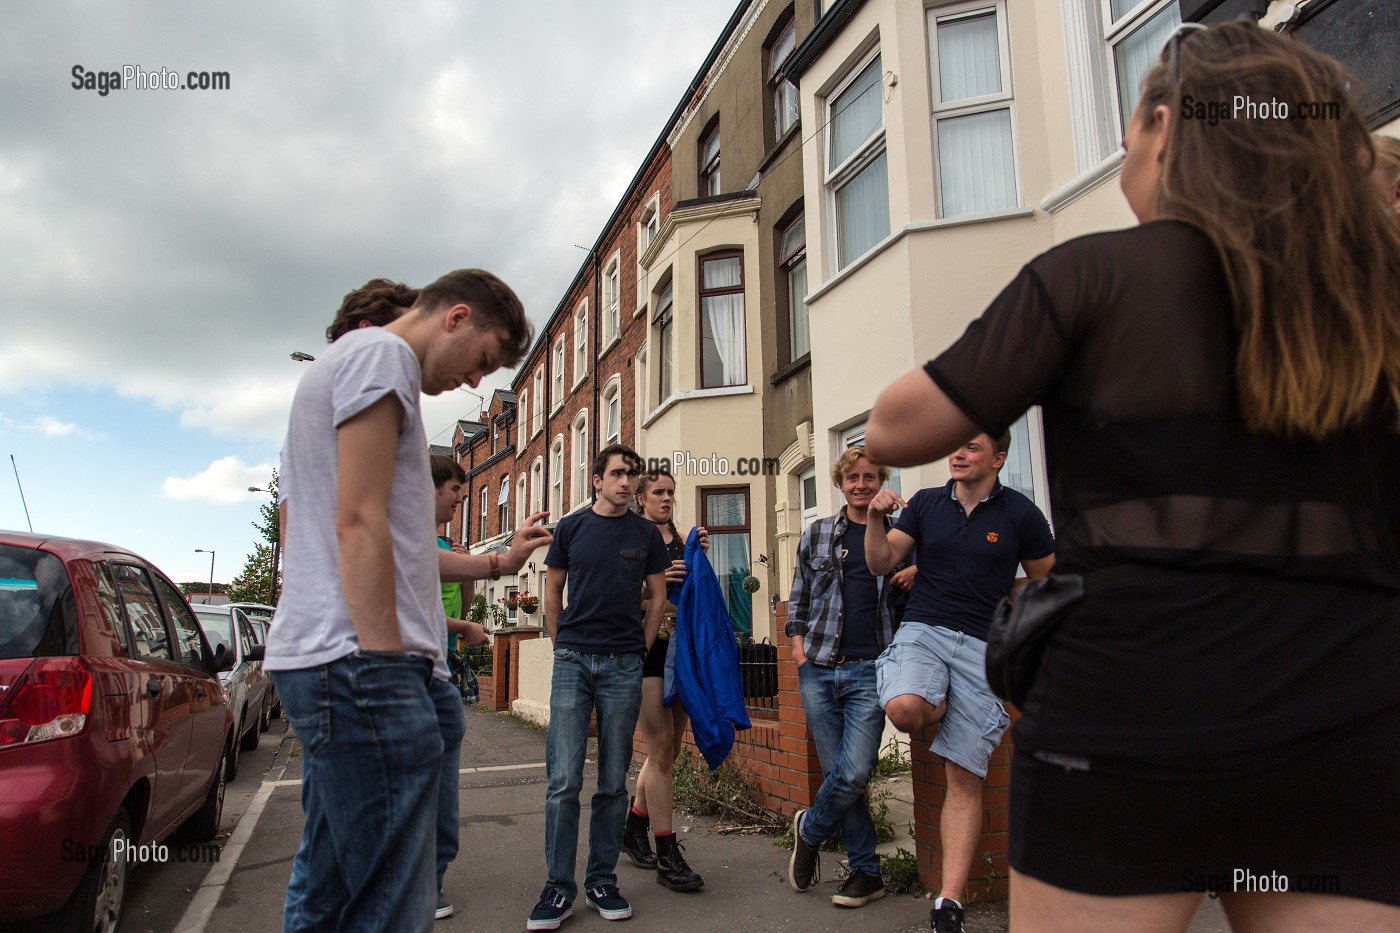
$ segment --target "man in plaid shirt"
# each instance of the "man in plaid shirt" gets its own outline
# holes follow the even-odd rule
[[[891,475],[889,468],[872,464],[860,447],[849,448],[833,466],[832,479],[847,503],[836,515],[813,522],[801,536],[785,634],[791,637],[805,713],[819,754],[824,780],[811,808],[794,815],[794,849],[789,864],[789,882],[794,891],[808,891],[819,879],[818,850],[826,838],[839,831],[848,856],[851,873],[832,900],[836,906],[859,907],[884,895],[874,828],[865,799],[865,788],[878,757],[885,719],[876,686],[875,660],[892,640],[905,594],[912,584],[915,568],[903,567],[884,579],[871,575],[866,564],[864,545],[868,505]]]

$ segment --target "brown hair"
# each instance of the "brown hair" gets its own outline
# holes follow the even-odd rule
[[[419,291],[404,284],[383,278],[369,280],[365,285],[346,294],[333,322],[326,330],[327,342],[333,342],[344,334],[365,324],[383,326],[397,319],[418,300]]]
[[[602,477],[606,472],[608,464],[613,456],[621,456],[634,474],[640,475],[643,465],[642,459],[633,449],[621,444],[612,444],[599,451],[592,463],[592,477]]]
[[[523,305],[514,291],[494,274],[480,269],[459,269],[445,275],[422,289],[415,307],[420,313],[431,314],[447,306],[464,304],[472,308],[472,323],[483,332],[499,331],[502,335],[501,343],[503,354],[501,365],[505,367],[514,366],[524,355],[533,340],[533,329],[526,318]]]
[[[431,473],[435,489],[439,489],[449,481],[454,479],[460,483],[465,483],[467,478],[465,472],[453,458],[435,454],[430,456]]]
[[[852,446],[847,448],[835,462],[831,469],[831,476],[833,485],[839,488],[847,472],[851,470],[857,460],[863,457],[877,467],[879,479],[882,486],[888,481],[891,475],[891,469],[886,466],[875,464],[863,446]]]
[[[1320,439],[1360,421],[1383,392],[1400,425],[1400,224],[1385,216],[1369,175],[1374,148],[1357,105],[1347,92],[1349,78],[1336,62],[1298,42],[1245,23],[1230,23],[1184,34],[1164,48],[1162,61],[1145,77],[1138,118],[1149,124],[1158,105],[1173,111],[1158,192],[1158,215],[1191,223],[1214,241],[1231,289],[1239,339],[1235,375],[1241,413],[1250,431]],[[1253,100],[1300,102],[1337,108],[1323,119],[1299,112],[1291,119],[1183,119],[1182,101],[1188,95],[1199,101],[1229,101],[1239,94]],[[1172,51],[1178,56],[1179,86],[1173,86]]]
[[[1393,208],[1396,188],[1400,185],[1400,139],[1375,133],[1372,138],[1375,148],[1376,158],[1373,176],[1380,184],[1383,190],[1383,195],[1388,208]]]
[[[644,498],[647,491],[661,476],[671,479],[674,487],[675,481],[671,473],[666,468],[658,467],[641,475],[638,480],[635,498],[639,512],[645,518]],[[668,519],[667,524],[673,539],[679,539],[680,537],[673,519]]]
[[[1009,428],[996,435],[986,435],[991,439],[993,447],[993,454],[1004,453],[1008,452],[1011,445],[1012,438],[1010,429]]]

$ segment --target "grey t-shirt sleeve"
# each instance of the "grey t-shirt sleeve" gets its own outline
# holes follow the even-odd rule
[[[391,393],[397,397],[404,411],[412,411],[417,403],[418,363],[409,347],[399,339],[366,342],[343,357],[335,370],[332,391],[333,425],[337,429]],[[408,424],[405,418],[400,429]]]

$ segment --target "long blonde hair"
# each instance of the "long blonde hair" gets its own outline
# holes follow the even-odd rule
[[[1241,412],[1248,428],[1255,432],[1320,439],[1361,421],[1380,397],[1400,427],[1400,225],[1386,215],[1369,176],[1376,153],[1359,109],[1347,90],[1348,77],[1336,62],[1298,42],[1245,23],[1232,23],[1183,34],[1164,49],[1163,60],[1145,79],[1138,118],[1151,121],[1155,106],[1166,105],[1174,114],[1163,160],[1158,206],[1159,216],[1189,222],[1211,238],[1222,260],[1232,294],[1239,341],[1235,374]],[[1237,95],[1254,102],[1287,102],[1290,119],[1231,116],[1215,121],[1189,117],[1185,100],[1232,103]],[[1177,55],[1179,82],[1173,82],[1171,53]]]

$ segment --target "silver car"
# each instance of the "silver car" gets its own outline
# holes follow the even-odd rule
[[[226,765],[227,780],[232,780],[237,775],[239,750],[252,751],[258,747],[261,732],[269,729],[273,699],[270,676],[262,670],[263,647],[253,635],[251,623],[241,610],[227,606],[194,605],[193,609],[217,660],[221,651],[233,654],[233,669],[220,671],[219,675],[235,719],[234,736],[239,740],[233,743]]]

